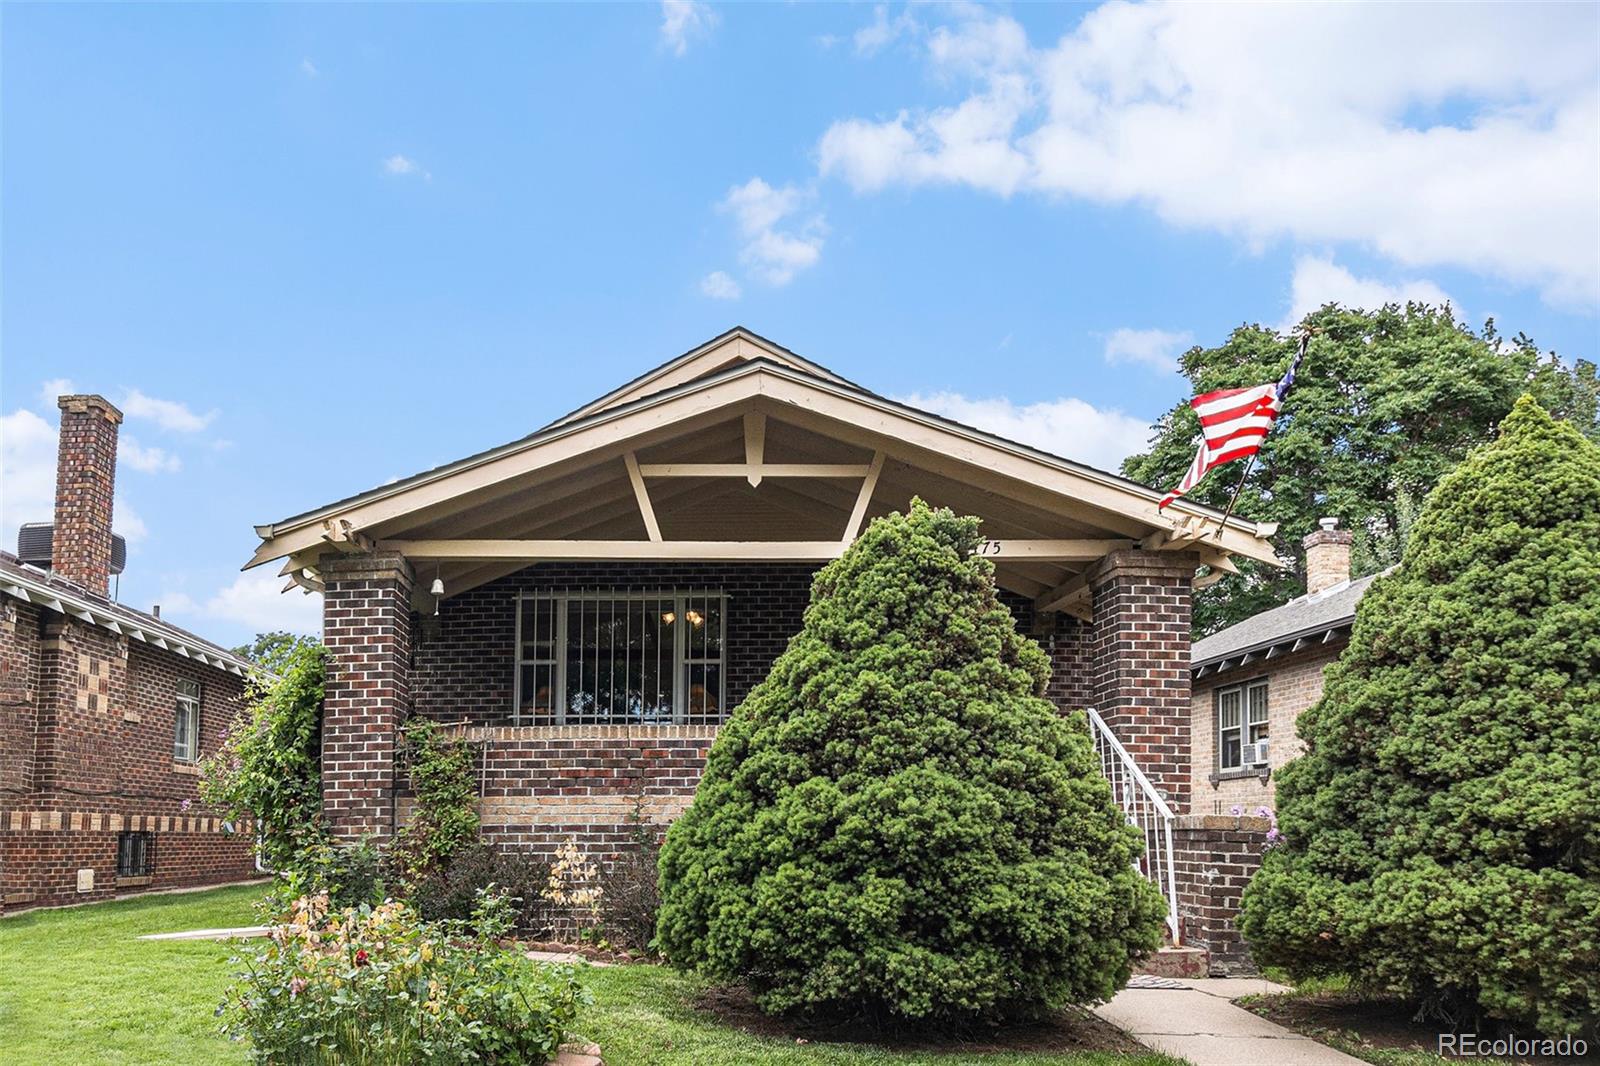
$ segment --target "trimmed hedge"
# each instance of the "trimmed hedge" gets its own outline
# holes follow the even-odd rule
[[[1301,717],[1298,730],[1310,749],[1282,770],[1278,793],[1284,845],[1271,850],[1244,897],[1242,927],[1258,960],[1303,976],[1345,971],[1367,985],[1418,1000],[1436,1013],[1465,1024],[1480,1015],[1535,1027],[1544,1034],[1595,1032],[1600,1015],[1600,448],[1523,397],[1503,423],[1499,439],[1480,449],[1440,483],[1421,511],[1398,571],[1373,582],[1359,608],[1350,646],[1327,675],[1324,697]]]
[[[997,598],[991,563],[975,556],[979,522],[917,501],[909,512],[878,519],[846,553],[817,574],[802,630],[718,735],[691,808],[670,828],[660,859],[662,902],[657,939],[669,961],[721,980],[746,982],[764,1010],[956,1021],[1027,1015],[1068,1002],[1106,999],[1127,980],[1132,960],[1159,944],[1164,908],[1159,894],[1132,868],[1141,840],[1113,805],[1081,714],[1064,718],[1043,696],[1049,661]]]

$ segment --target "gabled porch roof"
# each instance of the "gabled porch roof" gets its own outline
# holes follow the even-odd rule
[[[1276,563],[1265,528],[1181,501],[1163,515],[1156,490],[884,398],[745,330],[736,329],[615,390],[523,439],[257,529],[262,542],[247,567],[283,557],[290,581],[315,588],[319,561],[330,552],[397,550],[441,577],[450,596],[535,562],[554,560],[824,560],[837,555],[872,517],[905,507],[912,494],[982,517],[1000,582],[1046,611],[1087,612],[1087,569],[1106,553],[1125,548],[1197,550],[1214,571],[1231,570],[1233,554]]]

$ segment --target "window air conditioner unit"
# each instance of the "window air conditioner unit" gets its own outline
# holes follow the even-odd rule
[[[1264,767],[1269,765],[1269,741],[1263,740],[1243,745],[1243,763],[1247,766],[1259,766]]]

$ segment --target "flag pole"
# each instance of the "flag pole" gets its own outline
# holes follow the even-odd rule
[[[1243,487],[1255,463],[1259,450],[1250,454],[1247,464],[1232,494],[1228,505],[1219,523],[1214,539],[1220,542],[1227,522],[1233,511]],[[1306,353],[1313,331],[1312,327],[1302,327],[1299,331],[1299,350],[1291,365],[1290,374],[1291,378],[1294,370]]]

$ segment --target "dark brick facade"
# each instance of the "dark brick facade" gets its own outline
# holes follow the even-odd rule
[[[1094,691],[1093,705],[1176,814],[1189,811],[1191,756],[1190,634],[1193,574],[1199,559],[1191,552],[1118,551],[1106,556],[1091,573],[1094,618],[1092,644]]]
[[[412,623],[411,592],[413,576],[409,563],[397,554],[349,556],[332,560],[322,567],[325,581],[323,642],[330,652],[325,692],[321,764],[324,812],[335,834],[342,839],[387,838],[394,830],[396,731],[411,706]]]
[[[1257,973],[1247,945],[1238,929],[1237,921],[1243,890],[1260,866],[1271,822],[1266,818],[1193,815],[1179,818],[1173,834],[1180,920],[1185,944],[1206,949],[1209,955],[1209,973],[1214,976]]]
[[[200,753],[214,753],[242,705],[243,678],[8,595],[0,595],[0,908],[63,904],[108,898],[123,892],[228,882],[256,876],[249,825],[229,827],[198,799],[198,767],[173,758],[178,679],[198,682],[201,694]],[[118,881],[117,840],[123,831],[151,832],[153,864],[148,879]],[[93,888],[79,891],[79,873],[93,870]]]

